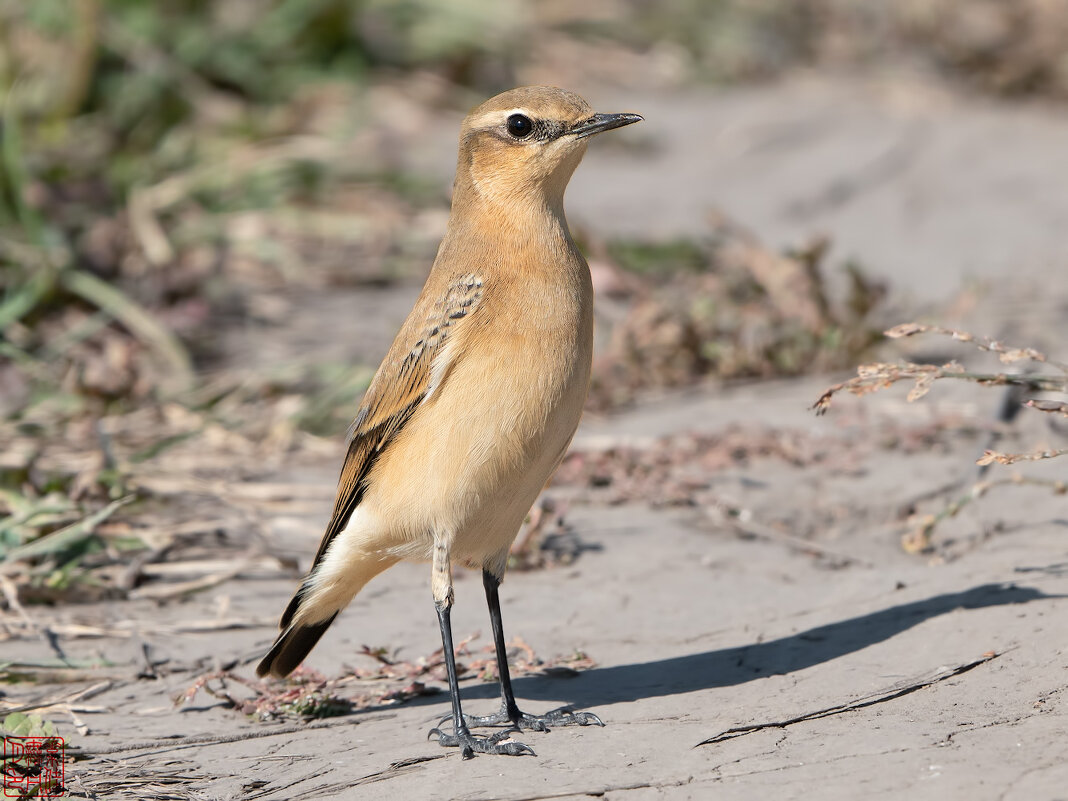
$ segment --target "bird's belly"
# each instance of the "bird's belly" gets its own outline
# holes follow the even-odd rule
[[[369,479],[369,490],[364,500],[391,531],[391,553],[406,559],[429,559],[435,538],[450,542],[453,560],[479,567],[504,556],[536,497],[559,462],[577,427],[588,387],[590,367],[589,347],[574,341],[550,351],[538,341],[500,342],[464,356],[436,393],[423,405],[383,454]],[[516,371],[516,362],[530,367]]]

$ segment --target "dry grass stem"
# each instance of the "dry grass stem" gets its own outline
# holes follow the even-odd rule
[[[954,517],[966,506],[980,499],[992,490],[1001,487],[1026,485],[1047,488],[1055,494],[1062,495],[1068,492],[1068,482],[1029,476],[1015,475],[1009,477],[977,482],[966,492],[944,503],[935,514],[913,515],[908,529],[901,536],[901,545],[906,552],[912,554],[930,554],[934,549],[933,535],[938,525],[947,520]]]
[[[1033,348],[1021,348],[1010,346],[991,338],[956,329],[911,322],[897,325],[884,332],[888,338],[903,338],[922,333],[934,333],[951,337],[955,340],[972,344],[980,350],[997,354],[1002,363],[1012,363],[1024,360],[1028,360],[1049,365],[1058,369],[1068,375],[1068,364],[1051,359],[1045,354]]]
[[[829,387],[812,406],[818,414],[826,413],[835,394],[844,390],[860,396],[891,386],[900,381],[914,381],[906,399],[911,402],[924,396],[936,380],[950,378],[968,381],[984,386],[1009,385],[1036,391],[1068,393],[1068,364],[1051,359],[1038,349],[1009,346],[997,340],[956,329],[915,323],[905,323],[885,331],[886,337],[899,338],[929,333],[951,337],[955,340],[971,344],[982,351],[996,354],[1002,363],[1028,361],[1054,368],[1064,375],[1007,374],[970,372],[954,361],[941,366],[909,363],[876,363],[858,367],[856,377]],[[978,482],[966,493],[945,503],[937,513],[917,515],[900,539],[905,552],[916,554],[929,553],[933,548],[933,532],[940,523],[957,515],[961,509],[987,493],[992,487],[1024,483],[1050,487],[1056,494],[1065,492],[1065,482],[1016,476],[1005,480]],[[987,448],[975,464],[982,467],[992,464],[1011,465],[1019,462],[1047,460],[1068,454],[1068,449],[1046,448],[1027,453],[1004,453]],[[1060,400],[1030,399],[1021,405],[1049,414],[1068,416],[1068,404]]]
[[[1038,461],[1057,457],[1068,453],[1068,449],[1042,450],[1029,453],[1015,454],[1007,454],[987,449],[977,461],[976,465],[988,465],[994,463],[1009,465],[1024,461]]]
[[[902,381],[915,381],[914,385],[907,398],[910,403],[926,395],[934,381],[947,378],[974,382],[981,385],[995,386],[1018,385],[1034,391],[1066,391],[1066,379],[1054,376],[1023,375],[1000,373],[979,373],[967,371],[955,361],[940,366],[909,363],[875,363],[858,366],[856,377],[833,385],[824,391],[812,407],[821,416],[830,408],[833,396],[844,390],[859,397],[891,386]]]
[[[998,373],[980,373],[968,371],[955,361],[940,366],[910,363],[875,363],[858,366],[856,377],[832,386],[823,392],[812,406],[818,414],[823,414],[829,409],[834,395],[844,390],[859,396],[889,387],[901,381],[913,381],[914,385],[907,396],[907,401],[912,402],[926,395],[935,381],[941,379],[953,379],[969,381],[982,385],[1016,385],[1035,391],[1068,392],[1068,364],[1053,360],[1034,348],[1020,348],[1008,346],[996,340],[955,329],[915,323],[904,323],[883,332],[890,338],[901,338],[923,333],[935,333],[949,336],[959,341],[973,344],[980,350],[996,354],[1003,363],[1012,363],[1026,360],[1054,367],[1062,372],[1063,376]],[[1065,404],[1060,402],[1031,400],[1024,404],[1042,411],[1064,413]]]
[[[1025,402],[1023,405],[1044,412],[1052,414],[1058,414],[1064,417],[1068,417],[1068,402],[1048,400],[1038,400],[1032,399]]]

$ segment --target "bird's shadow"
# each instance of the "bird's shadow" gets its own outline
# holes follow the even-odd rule
[[[943,594],[836,622],[770,641],[644,662],[590,669],[565,686],[557,679],[535,676],[518,678],[513,683],[517,698],[537,700],[559,700],[563,694],[582,708],[738,685],[765,676],[790,673],[824,663],[888,639],[931,618],[959,609],[973,609],[1059,598],[1068,596],[1046,594],[1037,589],[1001,584],[986,584],[960,592]],[[497,698],[498,688],[493,683],[462,687],[464,699]]]

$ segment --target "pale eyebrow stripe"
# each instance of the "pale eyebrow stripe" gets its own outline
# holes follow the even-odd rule
[[[530,113],[524,109],[520,108],[515,108],[509,110],[488,112],[472,120],[470,128],[475,129],[488,128],[503,124],[508,117],[517,113],[530,117]]]

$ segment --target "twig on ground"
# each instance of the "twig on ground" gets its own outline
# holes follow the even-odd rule
[[[114,681],[108,680],[96,683],[83,689],[48,699],[43,699],[32,703],[11,707],[4,707],[0,699],[0,708],[6,714],[18,713],[33,710],[46,710],[57,706],[70,708],[77,702],[87,700],[116,686]]]
[[[180,340],[148,311],[133,301],[115,287],[87,272],[79,270],[69,270],[62,273],[61,279],[68,290],[94,305],[124,325],[129,331],[155,351],[168,368],[165,380],[170,391],[178,392],[192,388],[195,383],[192,358]]]
[[[28,631],[35,634],[39,628],[36,623],[29,615],[18,599],[18,591],[11,579],[2,573],[0,573],[0,589],[10,609],[14,611],[19,617]]]
[[[237,563],[211,574],[199,578],[177,583],[144,586],[130,591],[128,595],[129,599],[149,599],[158,601],[171,599],[209,589],[236,577],[257,561],[255,556],[249,555]]]

